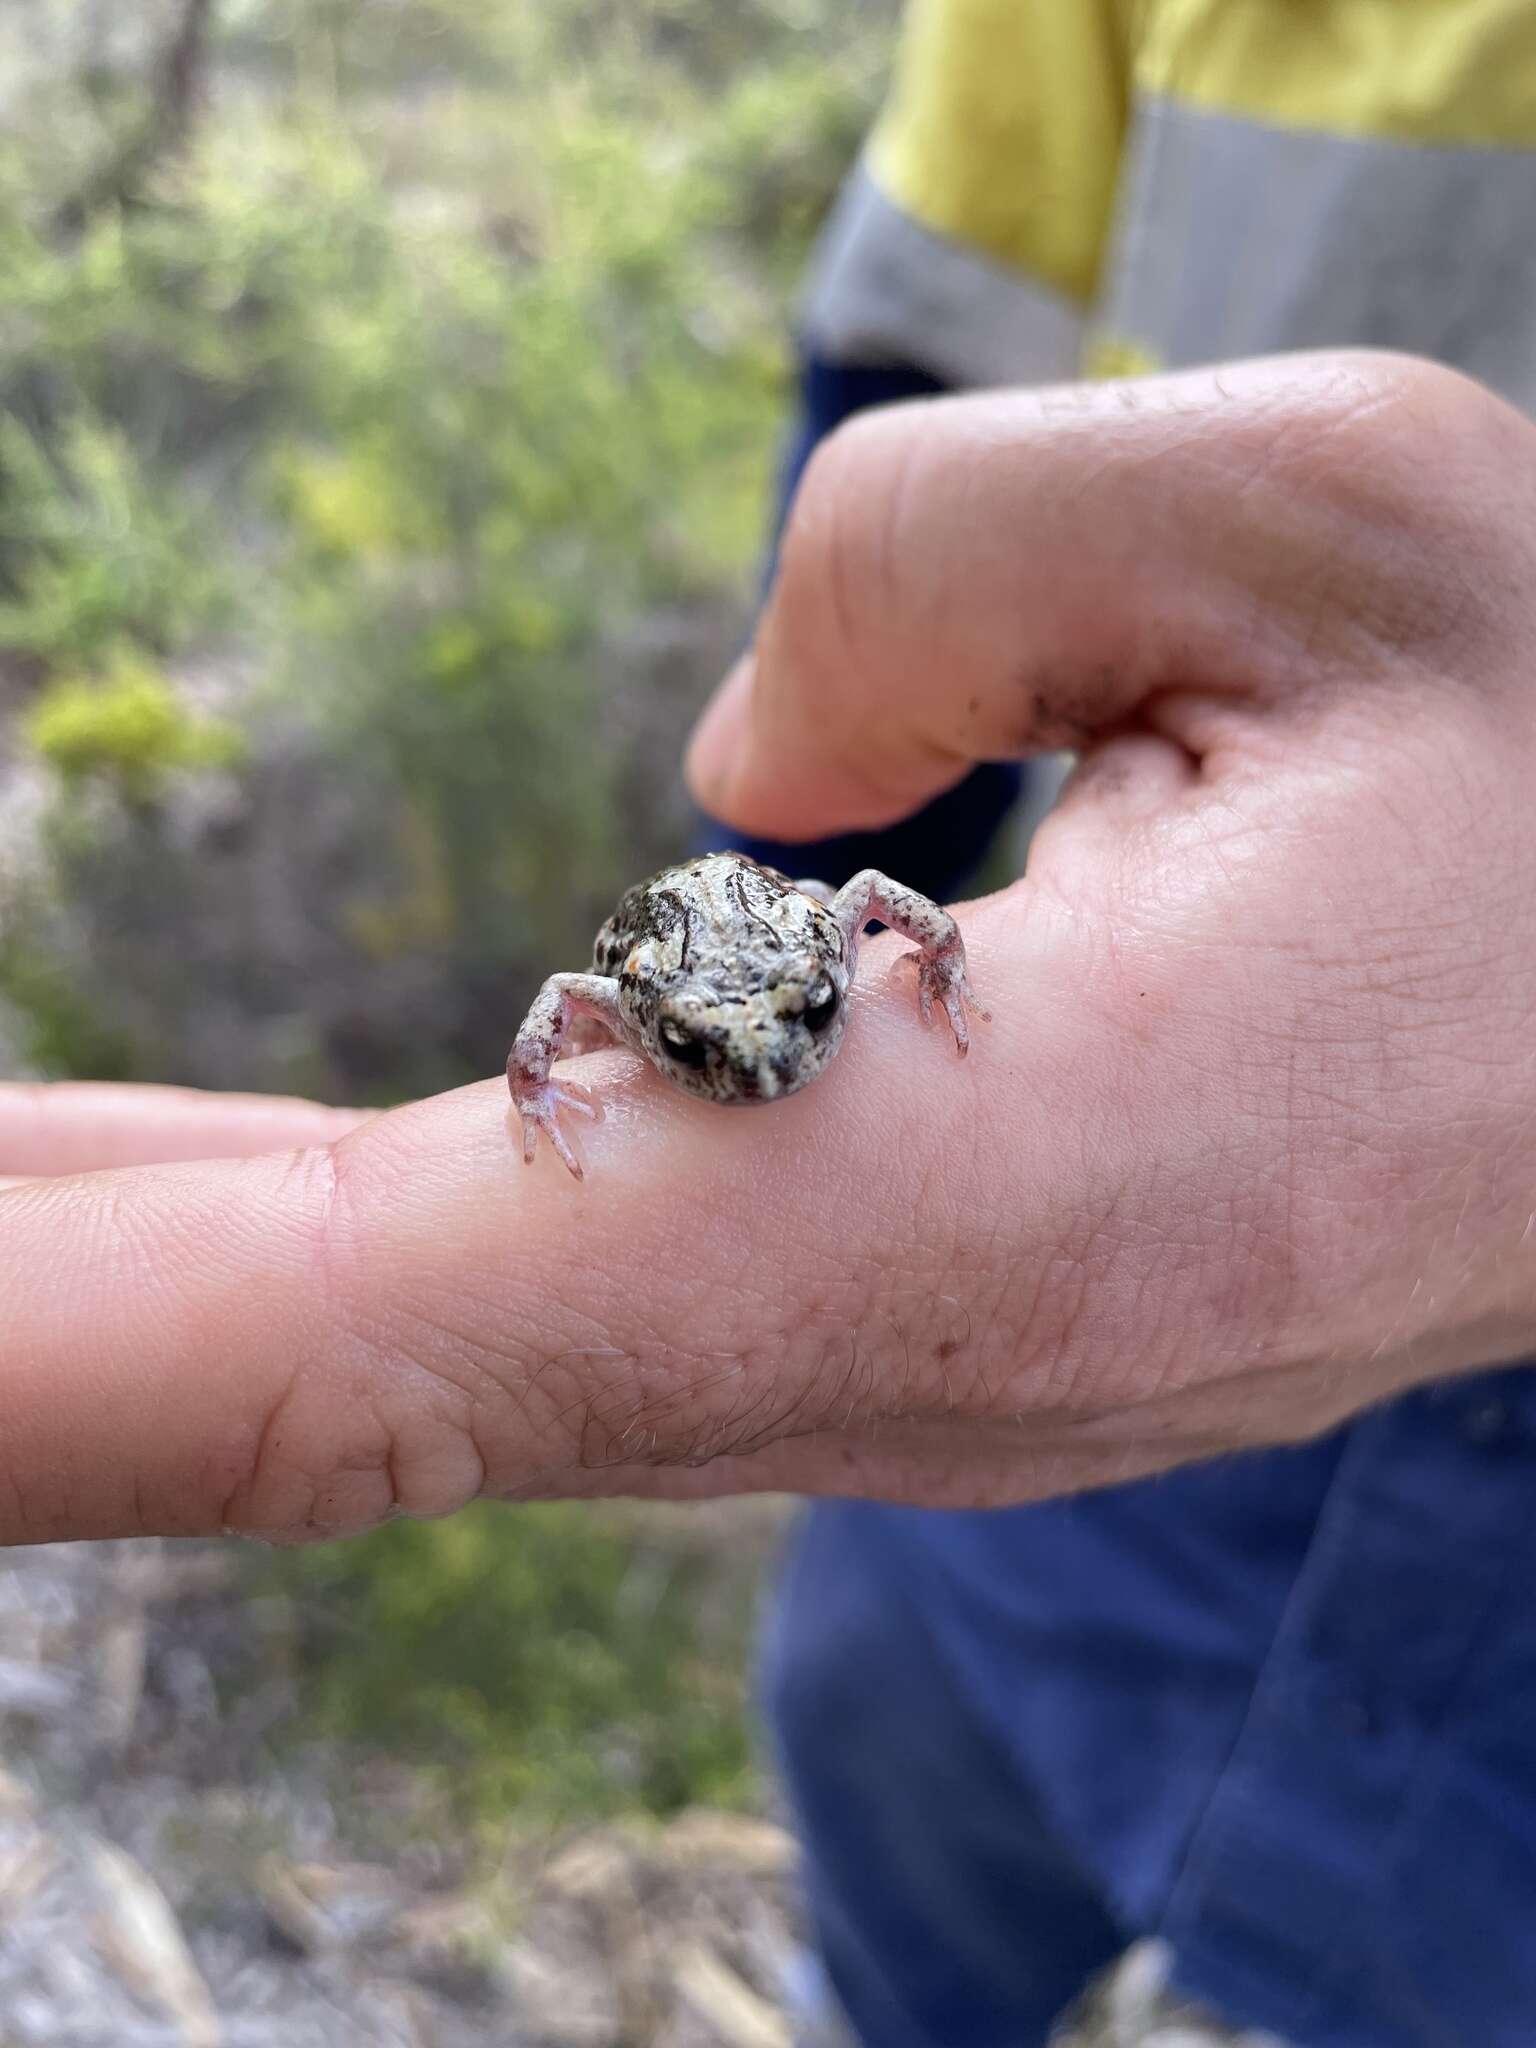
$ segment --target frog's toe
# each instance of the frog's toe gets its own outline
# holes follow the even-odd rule
[[[925,962],[919,954],[908,954],[907,958],[913,962],[917,973],[917,988],[919,1008],[924,1026],[932,1028],[934,993],[932,978]]]
[[[953,1031],[958,1054],[963,1058],[969,1052],[969,1032],[964,1002],[959,991],[951,986],[942,990],[942,1002]]]
[[[537,1148],[538,1135],[542,1131],[558,1156],[576,1180],[584,1179],[583,1169],[560,1127],[559,1115],[562,1108],[594,1121],[601,1118],[601,1105],[586,1089],[573,1082],[558,1083],[551,1081],[523,1093],[518,1100],[523,1132],[523,1154],[525,1165],[533,1162]]]
[[[575,1179],[580,1181],[585,1177],[582,1166],[560,1128],[557,1122],[552,1120],[547,1127],[547,1132],[554,1149]]]
[[[546,1085],[557,1109],[564,1108],[595,1122],[602,1119],[602,1107],[600,1101],[584,1085],[569,1081],[552,1082]]]
[[[575,1179],[579,1181],[584,1178],[582,1167],[564,1135],[554,1114],[542,1115],[525,1110],[523,1114],[524,1145],[523,1150],[524,1164],[533,1164],[537,1148],[538,1133],[542,1131],[553,1149]]]
[[[919,1005],[925,1026],[932,1023],[936,1003],[941,1004],[952,1028],[958,1053],[963,1057],[968,1053],[970,1039],[967,1006],[983,1021],[991,1021],[990,1014],[978,1001],[968,980],[963,955],[943,952],[930,956],[914,953],[907,956],[913,961],[917,973]]]
[[[983,1005],[970,984],[967,972],[962,964],[960,978],[962,991],[966,1001],[981,1021],[991,1023],[993,1014]]]

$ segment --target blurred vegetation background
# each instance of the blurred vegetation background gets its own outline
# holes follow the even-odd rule
[[[389,1100],[494,1071],[535,981],[582,951],[620,886],[681,841],[675,755],[691,706],[743,625],[783,400],[788,297],[807,237],[856,147],[888,49],[888,7],[809,0],[148,0],[9,0],[0,23],[0,683],[7,723],[1,992],[20,1053],[40,1070],[302,1091],[331,1100]]]
[[[888,62],[894,0],[145,0],[8,0],[0,19],[0,1069],[288,1091],[379,1104],[495,1072],[532,989],[552,967],[579,962],[619,888],[678,850],[688,827],[675,764],[688,719],[746,627],[786,398],[791,290],[811,232],[857,148]],[[305,1728],[433,1762],[480,1812],[652,1810],[752,1799],[740,1675],[764,1523],[579,1508],[478,1514],[252,1568],[257,1590],[284,1604]]]

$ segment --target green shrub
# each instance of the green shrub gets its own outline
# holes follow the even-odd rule
[[[121,428],[105,420],[79,397],[45,434],[0,411],[0,648],[37,657],[44,665],[92,663],[131,643],[162,655],[218,619],[222,601],[218,573],[199,534],[199,519],[184,489],[157,476]]]
[[[127,798],[141,802],[157,797],[169,776],[181,771],[231,767],[239,760],[244,746],[240,733],[226,723],[189,711],[164,674],[125,646],[116,650],[103,671],[95,675],[59,675],[42,690],[27,715],[24,729],[32,746],[68,783],[96,777],[113,785]]]
[[[757,1555],[669,1541],[628,1512],[581,1504],[508,1508],[485,1505],[443,1522],[394,1524],[356,1541],[265,1558],[252,1567],[256,1585],[297,1596],[301,1618],[299,1737],[321,1734],[388,1749],[444,1776],[467,1814],[558,1820],[634,1810],[664,1815],[690,1803],[739,1804],[753,1794],[742,1671]]]
[[[237,666],[254,761],[271,726],[299,718],[342,775],[366,771],[372,807],[356,902],[325,907],[324,925],[382,970],[412,958],[445,996],[446,1046],[432,1048],[369,1001],[370,1096],[483,1071],[493,1033],[550,966],[579,958],[620,886],[674,849],[668,788],[687,696],[613,716],[627,647],[657,614],[747,605],[781,419],[788,275],[864,120],[885,45],[885,8],[798,0],[417,0],[385,11],[356,0],[228,0],[217,9],[206,115],[134,195],[61,230],[68,199],[142,122],[158,28],[136,53],[81,9],[79,73],[40,80],[0,139],[0,649],[42,688],[27,730],[67,784],[104,779],[139,800],[191,767],[239,764],[231,735],[181,710],[174,683],[182,660]],[[115,958],[111,988],[92,983],[88,943],[63,964],[81,1006],[154,1019],[139,1066],[177,1065],[182,990],[134,985],[134,960]],[[149,822],[112,849],[113,888],[162,886],[168,854]],[[64,903],[100,873],[67,833],[55,838],[55,890]],[[287,952],[247,963],[246,988],[293,975]],[[224,1065],[219,1079],[253,1087],[289,1076]],[[634,790],[635,736],[650,779]]]

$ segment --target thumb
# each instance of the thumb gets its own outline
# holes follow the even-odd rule
[[[1408,358],[1352,352],[1260,360],[1159,379],[933,400],[863,415],[833,434],[809,465],[787,528],[778,578],[754,644],[703,714],[689,750],[688,779],[702,806],[742,830],[792,839],[892,823],[956,781],[976,762],[1093,744],[1124,732],[1154,732],[1199,763],[1276,721],[1319,715],[1318,686],[1400,676],[1406,666],[1433,670],[1434,645],[1505,609],[1476,603],[1478,577],[1493,591],[1529,566],[1489,560],[1489,530],[1529,531],[1535,508],[1523,503],[1500,523],[1488,497],[1523,487],[1532,467],[1507,462],[1509,436],[1533,432],[1520,415],[1458,375]]]

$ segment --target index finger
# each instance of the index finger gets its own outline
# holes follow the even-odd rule
[[[21,1083],[0,1083],[0,1175],[6,1179],[79,1173],[122,1166],[250,1154],[326,1142],[354,1127],[370,1112],[334,1108],[295,1098],[204,1091],[167,1086],[81,1082]]]
[[[524,1168],[501,1083],[480,1085],[372,1119],[337,1143],[302,1150],[38,1181],[0,1194],[0,1355],[8,1423],[0,1447],[0,1534],[14,1540],[226,1528],[275,1537],[345,1534],[391,1513],[445,1514],[476,1496],[619,1490],[630,1475],[737,1459],[780,1445],[779,1485],[816,1465],[818,1484],[845,1489],[858,1481],[859,1453],[834,1438],[860,1400],[879,1400],[887,1372],[910,1407],[930,1357],[1007,1380],[1030,1365],[1001,1327],[966,1304],[1018,1267],[991,1214],[999,1178],[1016,1147],[1032,1160],[1031,1183],[1012,1200],[1008,1225],[1049,1246],[1050,1154],[1064,1142],[1082,1028],[1076,1004],[1030,1004],[1036,1082],[1000,1127],[976,1107],[1021,1020],[998,1020],[982,1058],[961,1062],[923,1031],[890,940],[872,943],[857,990],[857,1035],[815,1087],[766,1109],[729,1115],[676,1093],[626,1055],[610,1051],[583,1062],[609,1113],[583,1140],[589,1177],[578,1187],[550,1155]],[[1001,995],[1001,946],[1017,908],[1000,901],[967,920],[976,987]],[[1062,1072],[1052,1078],[1041,1034],[1056,1037]]]
[[[1530,580],[1531,462],[1509,462],[1511,444],[1532,439],[1531,423],[1466,378],[1407,358],[1347,352],[1249,362],[1123,384],[991,392],[906,404],[854,419],[821,446],[800,485],[756,646],[707,707],[689,751],[689,782],[706,811],[750,833],[795,840],[881,826],[909,814],[980,762],[1074,747],[1143,725],[1197,763],[1266,722],[1309,713],[1334,674],[1412,676],[1476,621],[1505,615],[1495,596]]]

